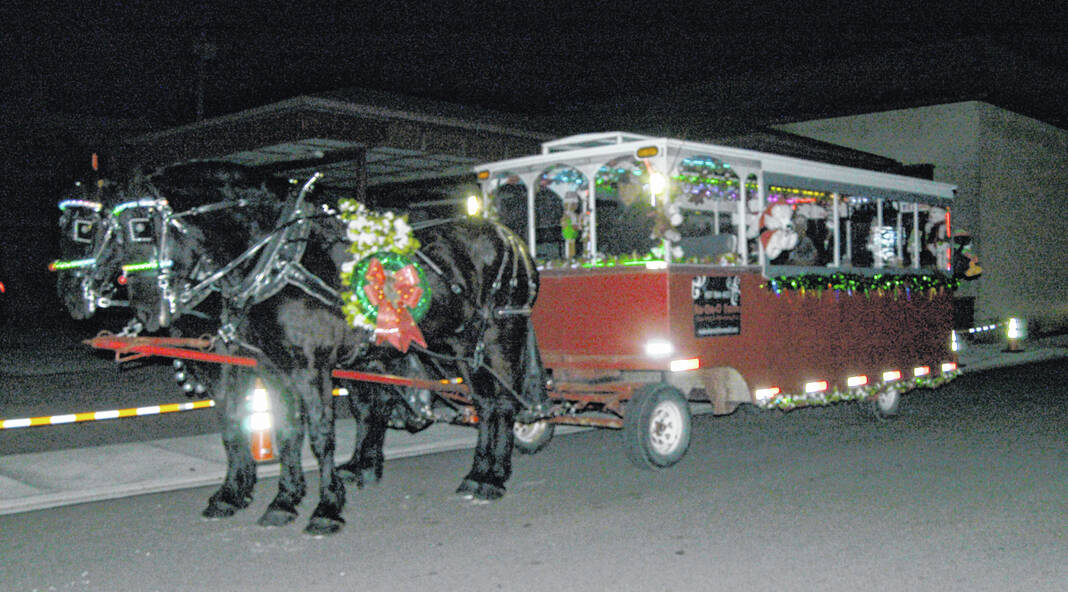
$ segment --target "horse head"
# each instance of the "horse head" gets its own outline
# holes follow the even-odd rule
[[[81,182],[58,203],[60,214],[59,259],[50,264],[49,268],[57,274],[56,283],[58,297],[73,319],[82,320],[91,317],[103,298],[105,304],[109,302],[116,289],[114,284],[95,286],[89,278],[90,272],[95,263],[95,257],[107,233],[102,204],[112,187],[110,183],[101,181],[92,189]]]
[[[96,262],[94,277],[101,279],[117,275],[128,290],[131,308],[146,330],[153,331],[168,327],[181,316],[192,312],[212,292],[227,292],[243,277],[258,240],[273,231],[285,188],[245,167],[216,163],[192,163],[164,169],[150,176],[134,179],[121,191],[109,211],[110,240]]]

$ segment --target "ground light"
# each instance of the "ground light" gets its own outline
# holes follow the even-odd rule
[[[269,394],[261,378],[256,378],[252,389],[247,398],[249,410],[248,424],[252,455],[256,461],[264,461],[273,459],[274,455],[271,435],[272,423]]]
[[[1006,329],[1007,346],[1005,352],[1019,352],[1023,350],[1019,342],[1027,338],[1027,324],[1025,319],[1017,318],[1011,318],[1007,320]]]

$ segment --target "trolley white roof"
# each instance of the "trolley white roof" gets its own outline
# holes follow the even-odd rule
[[[657,155],[649,160],[659,161],[658,170],[668,172],[684,159],[693,156],[710,156],[728,164],[744,178],[751,174],[759,175],[764,186],[775,185],[892,200],[929,203],[944,203],[954,198],[957,186],[906,176],[849,167],[756,151],[662,137],[656,137],[618,131],[575,135],[542,143],[542,154],[482,164],[474,169],[476,173],[488,173],[490,180],[504,173],[521,175],[540,172],[555,164],[564,164],[580,168],[603,164],[622,156],[635,156],[639,149],[657,147]]]

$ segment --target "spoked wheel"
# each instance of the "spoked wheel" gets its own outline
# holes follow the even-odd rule
[[[647,469],[667,468],[680,461],[688,450],[691,431],[691,416],[687,400],[677,389],[666,384],[651,384],[638,389],[627,403],[624,411],[623,426],[624,449],[629,460],[640,468]]]
[[[880,420],[885,420],[893,417],[898,414],[901,396],[900,390],[898,388],[891,386],[879,392],[875,398],[871,401],[871,408],[876,418]]]
[[[545,448],[551,440],[554,434],[555,428],[555,424],[544,421],[539,421],[531,423],[525,423],[515,422],[513,428],[515,443],[515,449],[524,454],[533,454]]]

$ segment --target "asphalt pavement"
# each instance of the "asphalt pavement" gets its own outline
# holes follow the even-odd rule
[[[132,443],[115,444],[22,454],[0,454],[0,515],[156,492],[218,484],[225,476],[226,462],[219,434],[205,434]],[[78,373],[91,367],[114,363],[74,347],[57,347],[38,335],[15,337],[0,332],[0,373],[9,376],[27,376],[41,368]],[[968,343],[960,354],[960,368],[965,373],[1068,357],[1068,335],[1061,334],[1021,342],[1017,351],[1008,351],[1002,342]],[[385,455],[389,459],[475,447],[476,431],[470,428],[438,424],[416,434],[393,430],[387,435]],[[355,426],[351,420],[340,420],[337,427],[337,458],[343,463],[354,448]],[[260,463],[258,474],[262,477],[276,476],[279,470],[277,462]],[[305,470],[314,470],[317,462],[306,444],[303,456]],[[6,429],[49,430],[49,425]],[[5,416],[0,407],[0,420],[14,419]],[[196,410],[189,413],[213,413],[209,410]],[[126,421],[120,417],[106,421]]]

